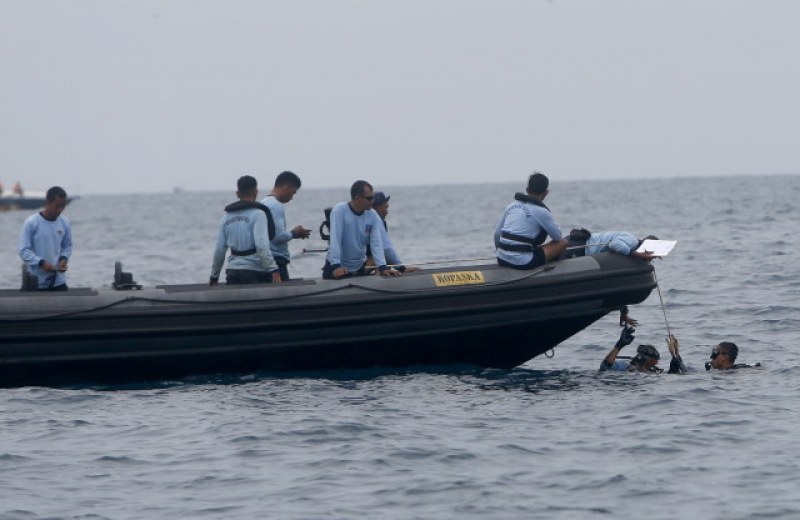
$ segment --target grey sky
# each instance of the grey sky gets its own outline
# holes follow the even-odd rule
[[[382,1],[378,0],[236,1],[169,0],[89,1],[0,0],[0,181],[8,186],[18,179],[29,189],[59,184],[76,193],[166,191],[178,186],[188,189],[232,189],[239,174],[249,173],[270,184],[276,173],[289,168],[300,174],[306,186],[346,186],[359,177],[378,185],[421,184],[523,180],[532,168],[563,179],[800,172],[798,141],[800,118],[800,2],[760,0],[580,1]]]

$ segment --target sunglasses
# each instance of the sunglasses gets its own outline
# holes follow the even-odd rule
[[[374,195],[364,196],[366,195],[358,195],[358,197],[362,198],[371,202],[374,200]]]

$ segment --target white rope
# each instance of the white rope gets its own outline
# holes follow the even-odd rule
[[[671,333],[666,313],[664,301],[660,289],[660,285],[657,278],[656,273],[655,267],[653,267],[653,272],[657,290],[659,297],[664,318],[667,331],[668,337],[671,336]]]

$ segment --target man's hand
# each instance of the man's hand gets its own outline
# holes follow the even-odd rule
[[[311,230],[304,228],[301,224],[292,229],[291,233],[294,238],[306,239],[310,236]]]
[[[631,325],[629,326],[634,327],[638,325],[638,321],[634,319],[629,317],[629,310],[627,306],[623,306],[623,307],[620,311],[619,325],[622,326]]]
[[[623,347],[632,343],[635,337],[634,335],[635,329],[629,326],[625,326],[622,331],[619,339],[614,347],[621,350]]]
[[[54,265],[44,260],[43,260],[40,265],[41,268],[46,272],[54,272],[58,271],[58,268]]]
[[[679,351],[679,344],[677,338],[673,335],[669,335],[666,340],[668,347],[670,353],[673,358],[680,358]]]
[[[62,258],[59,262],[58,265],[57,270],[62,272],[66,272],[68,269],[68,264],[66,259]]]
[[[633,256],[640,259],[645,261],[649,261],[653,259],[658,257],[654,255],[652,251],[646,251],[640,252],[634,251],[631,256]]]

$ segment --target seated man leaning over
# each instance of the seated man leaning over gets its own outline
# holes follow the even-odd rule
[[[380,216],[371,208],[374,197],[372,185],[363,180],[358,180],[351,187],[351,201],[337,204],[330,213],[330,236],[328,253],[322,270],[324,279],[338,279],[350,276],[361,276],[371,273],[365,267],[367,256],[367,245],[369,244],[377,270],[380,275],[402,275],[398,271],[387,268],[380,230],[383,226]]]
[[[604,252],[609,251],[625,256],[631,256],[647,261],[655,258],[650,251],[636,251],[643,242],[630,233],[622,231],[613,231],[592,233],[585,229],[572,229],[568,237],[568,250],[560,257],[563,259],[587,255],[593,255]],[[644,240],[658,240],[655,236],[649,235]]]
[[[515,194],[515,201],[507,206],[496,227],[494,235],[498,264],[522,270],[533,269],[559,257],[565,250],[567,243],[547,207],[543,202],[548,193],[549,179],[542,173],[536,172],[530,175],[526,190],[527,194],[519,193]],[[551,242],[543,244],[548,236],[552,238]]]

